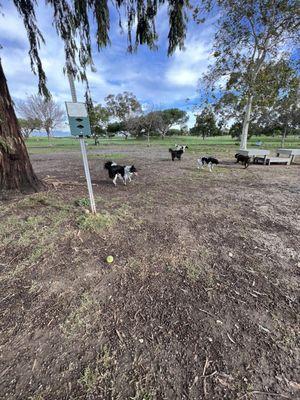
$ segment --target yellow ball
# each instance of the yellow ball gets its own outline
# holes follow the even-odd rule
[[[113,255],[112,257],[111,255],[107,257],[106,260],[108,263],[112,263],[114,260]]]

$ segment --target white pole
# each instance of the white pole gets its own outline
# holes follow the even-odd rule
[[[83,138],[80,138],[80,143],[83,161],[85,173],[88,189],[90,200],[91,209],[94,214],[96,213],[96,210],[94,196],[93,191],[90,174],[87,156],[85,143]]]
[[[96,213],[96,209],[93,191],[90,174],[87,156],[85,143],[84,139],[80,136],[80,144],[83,161],[85,174],[87,183],[90,201],[91,209],[92,213],[94,214]],[[68,76],[70,87],[71,95],[72,97],[72,101],[76,103],[77,101],[76,91],[73,76],[69,73],[68,72]]]
[[[68,72],[68,77],[69,81],[71,94],[72,98],[72,102],[77,103],[77,98],[75,86],[74,80],[73,76],[69,73]]]

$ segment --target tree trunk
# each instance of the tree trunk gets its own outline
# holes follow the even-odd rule
[[[48,142],[50,142],[51,131],[47,128],[46,129],[45,128],[48,139]]]
[[[247,148],[248,130],[249,130],[251,111],[252,109],[253,95],[250,95],[247,102],[246,107],[244,119],[243,124],[241,139],[240,144],[240,149],[242,150],[246,150]]]
[[[281,148],[282,148],[284,147],[285,141],[287,130],[287,122],[284,127],[283,134],[282,133]]]
[[[12,101],[10,96],[0,59],[0,190],[32,190],[37,191],[40,186],[40,183],[33,171],[25,144],[21,134],[17,119],[14,110]]]

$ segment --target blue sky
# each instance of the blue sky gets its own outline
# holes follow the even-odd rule
[[[121,33],[114,16],[112,20],[110,36],[112,44],[107,48],[99,52],[94,51],[94,59],[97,72],[88,74],[93,100],[99,103],[103,102],[104,97],[111,93],[116,94],[125,91],[132,91],[144,106],[159,108],[177,107],[189,109],[186,99],[191,99],[190,104],[197,103],[197,81],[212,60],[211,55],[211,49],[215,27],[212,20],[199,27],[190,20],[185,51],[176,51],[172,57],[167,57],[167,40],[168,28],[166,8],[162,8],[158,15],[157,28],[159,34],[158,51],[152,51],[143,46],[134,54],[127,54],[127,42],[126,35]],[[11,0],[2,1],[4,16],[0,16],[0,43],[3,47],[0,51],[0,55],[8,82],[11,94],[15,100],[22,99],[37,92],[37,80],[31,71],[28,55],[28,45],[27,36],[20,18]],[[63,44],[57,36],[52,25],[51,10],[43,4],[38,10],[38,17],[39,25],[47,44],[41,48],[41,56],[48,80],[48,86],[54,98],[63,105],[65,101],[70,101],[70,96],[68,82],[62,71],[64,62]],[[83,100],[84,87],[77,83],[78,101]],[[191,116],[189,124],[191,127],[194,122],[193,111],[188,111]]]

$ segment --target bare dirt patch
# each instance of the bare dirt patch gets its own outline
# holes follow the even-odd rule
[[[101,399],[168,400],[297,398],[299,394],[299,322],[300,216],[300,166],[250,166],[246,171],[221,153],[216,155],[225,162],[212,172],[196,170],[196,155],[186,152],[181,162],[171,162],[166,148],[124,148],[115,146],[92,156],[90,163],[99,216],[95,219],[85,212],[87,196],[80,153],[58,153],[32,156],[35,172],[48,182],[48,191],[26,196],[10,196],[0,202],[1,331],[1,396],[5,399]],[[104,158],[109,159],[111,155],[118,154],[118,163],[135,163],[140,175],[126,187],[119,185],[115,189],[103,168]],[[104,259],[113,254],[115,262],[108,265]]]

